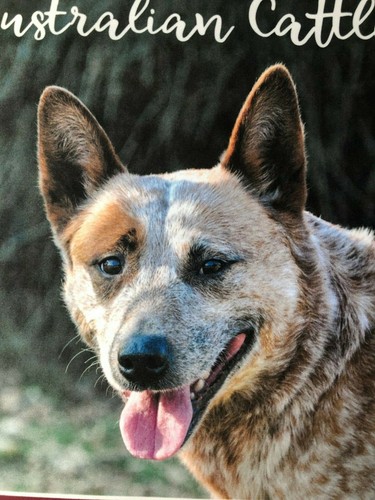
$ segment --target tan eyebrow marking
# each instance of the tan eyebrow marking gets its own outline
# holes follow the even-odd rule
[[[80,214],[70,225],[67,229],[66,236],[69,241],[70,254],[73,261],[88,264],[92,262],[97,258],[115,249],[124,238],[130,235],[133,241],[138,240],[143,232],[140,223],[132,215],[128,214],[122,206],[117,202],[113,201],[98,209],[93,211],[87,210]]]

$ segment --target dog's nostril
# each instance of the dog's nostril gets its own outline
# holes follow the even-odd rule
[[[151,388],[157,384],[169,368],[170,358],[170,352],[165,337],[157,335],[137,335],[130,339],[118,356],[119,369],[122,374],[128,381],[132,382],[142,388]]]
[[[163,357],[159,356],[149,356],[145,361],[145,369],[152,371],[156,373],[159,373],[165,370],[168,364],[167,359]]]
[[[130,371],[134,369],[135,365],[133,358],[134,357],[128,356],[119,356],[119,363],[121,368],[125,371]]]
[[[163,357],[159,356],[145,355],[120,355],[119,358],[120,369],[124,374],[129,375],[135,375],[138,371],[140,372],[144,370],[154,374],[159,374],[166,370],[168,363],[167,359]]]

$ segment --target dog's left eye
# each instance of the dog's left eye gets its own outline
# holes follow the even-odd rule
[[[213,275],[218,273],[221,271],[225,268],[227,264],[223,261],[215,259],[204,261],[199,271],[199,274],[204,275]]]
[[[98,263],[98,267],[102,274],[106,275],[107,276],[114,276],[122,273],[123,267],[123,263],[122,259],[116,256],[111,256],[104,259]]]

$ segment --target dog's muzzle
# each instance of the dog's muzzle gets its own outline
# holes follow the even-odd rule
[[[177,385],[172,375],[175,374],[172,349],[165,336],[150,334],[136,334],[129,338],[118,356],[119,370],[129,386],[121,392],[125,403],[120,420],[120,428],[125,445],[131,454],[139,458],[162,460],[169,458],[179,451],[191,434],[197,423],[204,413],[209,403],[231,372],[246,353],[251,349],[255,338],[253,329],[248,330],[239,330],[218,353],[215,363],[199,378],[183,385]]]

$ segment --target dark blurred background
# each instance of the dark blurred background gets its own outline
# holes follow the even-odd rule
[[[43,41],[34,41],[32,29],[21,38],[15,37],[11,29],[0,31],[0,190],[0,307],[0,362],[3,368],[18,367],[26,381],[36,380],[46,388],[63,391],[75,398],[82,384],[92,385],[97,376],[94,370],[73,387],[68,376],[75,380],[88,365],[89,353],[74,358],[82,348],[60,297],[62,276],[59,256],[52,242],[37,185],[36,140],[36,113],[39,96],[45,85],[55,84],[66,87],[82,99],[96,116],[111,138],[119,155],[132,172],[145,173],[214,165],[226,146],[230,132],[241,105],[256,78],[270,64],[284,61],[293,75],[298,89],[303,118],[306,125],[309,162],[309,210],[333,222],[351,227],[374,224],[375,160],[375,108],[374,104],[375,56],[374,40],[363,41],[354,36],[345,41],[333,40],[327,48],[318,48],[313,39],[301,47],[294,46],[288,36],[264,38],[255,35],[248,24],[247,11],[251,0],[152,0],[156,25],[174,11],[193,23],[193,13],[201,12],[205,19],[220,13],[226,28],[235,25],[235,30],[224,44],[215,43],[211,30],[204,38],[197,35],[185,43],[178,42],[173,35],[128,34],[120,41],[111,41],[106,32],[79,37],[74,27],[59,36],[47,35]],[[88,24],[94,22],[106,10],[111,11],[124,27],[127,23],[127,15],[132,2],[119,0],[100,2],[85,0],[61,1],[60,10],[69,10],[73,4],[88,15]],[[284,13],[291,12],[304,23],[306,30],[312,26],[303,13],[316,9],[317,2],[285,1],[278,0],[277,12],[263,17],[264,26],[270,26]],[[32,11],[49,9],[50,1],[0,0],[1,12],[22,13],[27,22]],[[344,10],[352,11],[358,2],[343,1]],[[350,18],[345,18],[344,28],[350,28]],[[328,11],[333,5],[334,1],[326,1]],[[367,21],[373,25],[374,13]],[[63,374],[70,362],[68,375]]]

